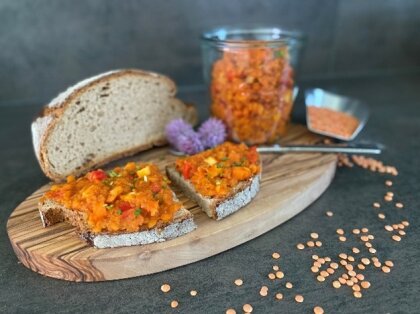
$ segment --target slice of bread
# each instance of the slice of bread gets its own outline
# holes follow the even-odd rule
[[[194,107],[187,105],[175,98],[176,88],[175,83],[166,76],[139,70],[129,69],[108,72],[88,79],[75,85],[55,98],[44,109],[41,115],[32,124],[32,136],[35,153],[42,169],[47,176],[56,181],[60,181],[70,174],[77,176],[93,168],[119,158],[134,154],[143,150],[166,143],[164,128],[171,119],[181,118],[194,125],[197,121],[197,113]]]
[[[44,227],[50,226],[60,222],[66,221],[76,228],[82,239],[86,241],[97,248],[109,248],[125,246],[141,245],[164,241],[181,236],[194,230],[196,226],[193,220],[193,215],[186,209],[182,207],[175,213],[173,221],[166,224],[160,223],[152,229],[142,229],[137,232],[125,233],[94,233],[90,231],[86,223],[86,214],[82,212],[69,209],[52,200],[47,199],[38,204],[41,219]]]
[[[170,180],[181,188],[186,195],[188,197],[194,200],[208,216],[216,220],[219,220],[235,212],[249,203],[255,197],[259,190],[261,177],[260,173],[245,181],[240,182],[226,197],[220,198],[212,198],[206,197],[197,192],[193,185],[189,181],[185,180],[182,176],[176,169],[174,165],[166,167],[166,173]]]

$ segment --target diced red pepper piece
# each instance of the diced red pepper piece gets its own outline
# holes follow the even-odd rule
[[[185,179],[190,179],[192,175],[192,168],[191,164],[190,164],[186,162],[186,163],[183,164],[182,170],[182,174]]]
[[[133,208],[133,207],[130,203],[123,201],[121,203],[120,201],[119,208],[122,209],[120,210],[124,212],[129,210]]]
[[[101,181],[108,177],[107,176],[107,175],[103,170],[100,169],[92,171],[87,174],[87,178],[92,182],[97,181]]]

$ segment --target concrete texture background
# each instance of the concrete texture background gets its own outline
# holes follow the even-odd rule
[[[420,1],[412,0],[354,0],[304,0],[300,1],[280,0],[257,1],[253,0],[210,1],[200,0],[155,1],[135,0],[114,1],[110,0],[85,0],[65,1],[43,0],[1,0],[0,6],[0,103],[45,102],[70,85],[86,77],[114,68],[135,67],[157,71],[171,76],[181,88],[193,88],[202,84],[199,36],[202,31],[215,26],[249,23],[276,24],[288,29],[299,29],[308,35],[307,44],[301,64],[300,78],[304,80],[337,77],[348,77],[420,72],[420,42],[417,37],[420,26]]]

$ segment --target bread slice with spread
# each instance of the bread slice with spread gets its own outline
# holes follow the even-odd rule
[[[69,176],[66,183],[53,185],[41,198],[38,206],[43,226],[47,227],[60,222],[66,221],[75,227],[82,238],[98,248],[105,248],[146,244],[165,241],[185,234],[192,231],[196,228],[192,214],[182,206],[169,186],[170,182],[166,176],[162,175],[156,165],[149,163],[139,163],[129,162],[123,167],[118,167],[106,172],[100,169],[92,171],[77,179],[73,176]]]
[[[41,115],[32,124],[32,136],[35,153],[42,169],[49,178],[56,181],[61,181],[71,174],[78,175],[113,160],[156,146],[162,145],[166,143],[164,131],[166,124],[173,119],[181,118],[190,123],[195,124],[197,120],[196,109],[175,98],[176,86],[172,80],[165,76],[150,72],[132,69],[107,72],[87,79],[71,87],[51,101],[44,109]]]
[[[249,148],[244,144],[235,144],[227,142],[214,148],[192,156],[178,159],[175,164],[167,167],[166,169],[168,177],[177,185],[179,186],[188,197],[196,201],[203,211],[210,217],[216,220],[219,220],[235,212],[249,203],[255,197],[258,192],[260,187],[261,171],[261,164],[259,155],[254,147]]]

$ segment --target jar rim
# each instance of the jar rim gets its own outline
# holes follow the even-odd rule
[[[246,26],[224,26],[211,29],[202,33],[201,38],[203,41],[219,45],[229,44],[238,45],[247,45],[253,42],[259,42],[267,44],[279,44],[293,42],[300,42],[304,40],[304,36],[302,32],[291,30],[287,30],[278,26],[270,26],[248,25]],[[247,35],[254,38],[246,39]],[[263,39],[258,39],[258,36],[263,37]]]

